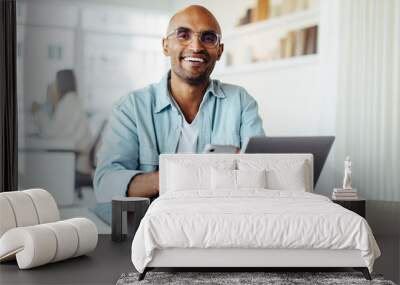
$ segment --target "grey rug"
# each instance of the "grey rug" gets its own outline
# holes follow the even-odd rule
[[[211,284],[215,285],[220,284],[226,285],[237,284],[264,284],[273,285],[277,284],[281,285],[304,284],[326,284],[330,285],[363,284],[396,285],[392,281],[384,280],[381,275],[372,275],[373,281],[366,280],[361,272],[153,272],[149,271],[143,281],[137,281],[139,273],[134,273],[122,274],[116,284],[118,285],[151,284],[163,285],[164,284],[180,285],[187,284]]]

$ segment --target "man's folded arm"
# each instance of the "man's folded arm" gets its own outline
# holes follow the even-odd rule
[[[128,185],[127,196],[134,197],[154,197],[158,195],[159,191],[159,173],[157,170],[156,172],[144,173],[137,175],[132,179]]]
[[[265,135],[263,127],[263,123],[258,110],[258,105],[254,98],[249,95],[245,89],[243,89],[242,94],[242,111],[240,132],[241,148],[245,142],[251,137],[256,136],[261,136]]]
[[[115,106],[106,131],[102,140],[102,145],[98,155],[98,161],[94,179],[94,188],[98,202],[110,202],[114,196],[126,196],[129,184],[136,175],[143,173],[143,171],[138,170],[139,166],[139,145],[136,122],[135,122],[132,105],[129,101],[129,97],[123,97]]]

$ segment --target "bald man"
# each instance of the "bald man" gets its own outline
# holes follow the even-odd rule
[[[216,19],[209,10],[201,6],[194,5],[177,12],[170,20],[166,35],[162,42],[164,55],[170,57],[171,69],[159,83],[150,85],[140,90],[134,91],[116,103],[99,155],[94,184],[98,201],[109,202],[113,196],[155,197],[159,194],[159,176],[158,171],[159,153],[202,153],[206,144],[236,145],[239,149],[248,137],[264,134],[256,101],[241,87],[210,79],[211,74],[224,49],[221,39],[221,29]]]

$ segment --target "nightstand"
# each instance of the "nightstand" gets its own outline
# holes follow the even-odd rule
[[[344,200],[332,199],[333,202],[338,204],[347,209],[352,211],[356,213],[364,218],[366,217],[366,201],[367,200],[359,198],[361,199],[351,200]]]
[[[123,220],[122,218],[123,212],[127,212],[127,219],[128,223],[127,227],[128,231],[128,238],[133,238],[139,225],[141,220],[144,216],[150,203],[150,198],[132,197],[114,197],[112,200],[112,241],[124,241],[125,237],[122,232],[123,225],[122,227]]]

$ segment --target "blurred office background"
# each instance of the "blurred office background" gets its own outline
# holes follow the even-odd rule
[[[95,167],[95,156],[113,104],[116,100],[130,91],[158,81],[169,68],[169,60],[162,55],[161,42],[170,17],[176,10],[191,4],[202,4],[213,12],[221,24],[225,51],[211,77],[244,86],[257,100],[267,136],[336,135],[336,141],[314,192],[330,196],[333,188],[341,185],[344,158],[349,154],[353,161],[353,185],[367,201],[367,219],[376,235],[383,254],[376,264],[376,269],[388,278],[398,282],[400,277],[400,112],[400,1],[392,0],[213,0],[194,1],[156,0],[17,0],[17,40],[19,131],[19,188],[44,187],[54,195],[64,217],[87,216],[96,222],[101,233],[110,232],[110,228],[96,209],[97,204],[91,184],[91,177]],[[73,119],[81,111],[88,127],[85,148],[77,148],[77,133],[59,135],[46,133],[38,122],[38,114],[47,115],[51,119],[62,100],[54,91],[54,85],[64,84],[57,73],[65,70],[72,74],[75,82],[74,92],[81,107],[65,116],[65,120]],[[83,154],[87,160],[86,171],[77,169],[77,160]]]

